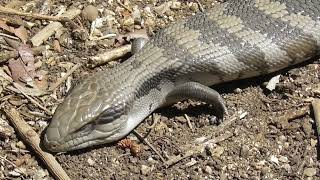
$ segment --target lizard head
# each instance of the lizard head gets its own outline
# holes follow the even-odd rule
[[[115,72],[113,73],[97,73],[89,77],[74,87],[70,92],[62,103],[57,108],[51,122],[46,130],[43,140],[43,143],[46,149],[53,152],[58,152],[74,150],[88,147],[89,146],[112,142],[120,139],[129,133],[128,126],[128,113],[131,108],[134,94],[132,88],[128,87],[130,83],[123,82],[125,76],[120,76],[121,72]]]

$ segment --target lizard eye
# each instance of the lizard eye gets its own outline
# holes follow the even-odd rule
[[[85,125],[76,131],[76,132],[83,133],[81,134],[86,133],[84,134],[91,132],[93,129],[93,124],[91,123],[89,123]]]

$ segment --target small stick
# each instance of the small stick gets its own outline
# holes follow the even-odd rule
[[[231,133],[226,133],[226,134],[213,138],[199,145],[196,145],[191,148],[186,152],[185,152],[183,156],[176,156],[173,158],[165,162],[168,168],[169,167],[175,164],[184,159],[196,154],[202,153],[207,145],[210,144],[215,144],[223,141],[229,138],[234,135]]]
[[[190,129],[193,130],[193,127],[191,123],[190,119],[187,114],[184,114],[184,116],[187,121],[187,123]]]
[[[204,151],[204,146],[200,145],[198,145],[191,148],[191,149],[185,152],[183,156],[177,155],[179,156],[176,156],[169,160],[165,162],[166,166],[169,167],[175,164],[184,159],[196,154],[198,154]]]
[[[75,71],[82,65],[78,63],[79,64],[74,65],[68,72],[53,85],[50,87],[49,91],[52,92],[58,87]]]
[[[199,7],[199,10],[202,12],[204,12],[204,8],[202,4],[201,4],[199,0],[196,0],[197,3]]]
[[[45,15],[34,13],[29,13],[23,12],[13,9],[1,6],[0,7],[0,13],[12,15],[16,15],[20,16],[29,17],[31,18],[43,20],[56,21],[64,22],[69,21],[69,19],[68,17],[58,16],[53,16]]]
[[[91,38],[91,40],[96,41],[110,38],[117,36],[116,34],[109,34],[99,37],[95,38]]]
[[[44,163],[52,174],[54,178],[61,180],[70,180],[70,179],[66,173],[60,165],[55,159],[55,157],[48,153],[41,150],[40,145],[40,139],[38,135],[25,121],[20,115],[18,111],[13,108],[9,109],[4,109],[4,113],[5,112],[8,119],[13,125],[15,129],[20,135],[24,142],[30,146],[40,158]]]
[[[319,99],[315,99],[312,103],[312,105],[314,113],[316,127],[317,135],[318,143],[319,145],[320,139],[320,101]]]
[[[131,13],[132,13],[132,10],[126,6],[119,0],[117,0],[117,3],[121,6],[127,10]]]
[[[135,130],[132,131],[138,139],[150,147],[160,158],[163,163],[167,162],[166,161],[163,157],[156,149],[147,139],[142,137],[142,135],[141,135]]]
[[[0,33],[0,36],[6,37],[11,39],[18,40],[19,40],[19,38],[14,36],[9,35],[4,33]]]
[[[16,83],[13,83],[14,87],[20,91],[21,93],[22,94],[34,104],[43,110],[49,115],[53,115],[51,111],[50,111],[39,103],[34,99],[28,95],[24,92],[22,91],[24,90],[20,89]]]
[[[52,22],[49,24],[41,30],[30,39],[33,45],[34,46],[38,46],[42,44],[45,41],[52,35],[56,32],[60,30],[64,27],[63,26],[60,22]],[[64,13],[63,12],[63,16],[68,18],[69,19],[73,19],[81,13],[82,12],[78,9],[70,9]]]
[[[131,51],[131,44],[129,44],[107,51],[102,53],[95,56],[90,57],[90,62],[89,67],[93,68],[97,66],[102,65],[114,60],[123,56]]]

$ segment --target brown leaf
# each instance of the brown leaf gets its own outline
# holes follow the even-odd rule
[[[11,73],[12,79],[16,82],[25,82],[32,81],[33,79],[29,74],[26,69],[26,67],[23,62],[19,59],[15,60],[16,59],[11,59],[7,62],[9,62],[8,66],[9,66]]]
[[[20,26],[20,27],[15,29],[14,32],[15,35],[19,38],[20,38],[20,40],[24,43],[22,44],[26,44],[26,43],[28,40],[29,39],[28,32],[24,26]]]
[[[14,34],[15,29],[14,28],[7,25],[6,22],[5,22],[1,20],[0,21],[0,28],[1,28],[13,34]]]
[[[24,63],[25,65],[26,63],[26,68],[25,68],[29,75],[32,79],[36,76],[35,71],[35,67],[34,63],[35,59],[34,58],[32,49],[29,46],[25,45],[22,44],[22,45],[17,48],[19,49],[17,49],[21,58]]]
[[[27,42],[28,38],[29,38],[28,33],[25,27],[23,26],[18,27],[20,28],[15,28],[7,25],[5,21],[0,20],[0,28],[1,28],[13,34],[19,38],[24,44]]]

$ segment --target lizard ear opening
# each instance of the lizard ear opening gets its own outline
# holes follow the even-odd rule
[[[189,82],[182,84],[175,87],[166,97],[166,101],[171,102],[175,102],[186,99],[192,99],[202,101],[212,105],[216,113],[217,118],[222,119],[225,114],[228,114],[227,109],[226,107],[223,99],[217,91],[199,83],[195,82]]]

